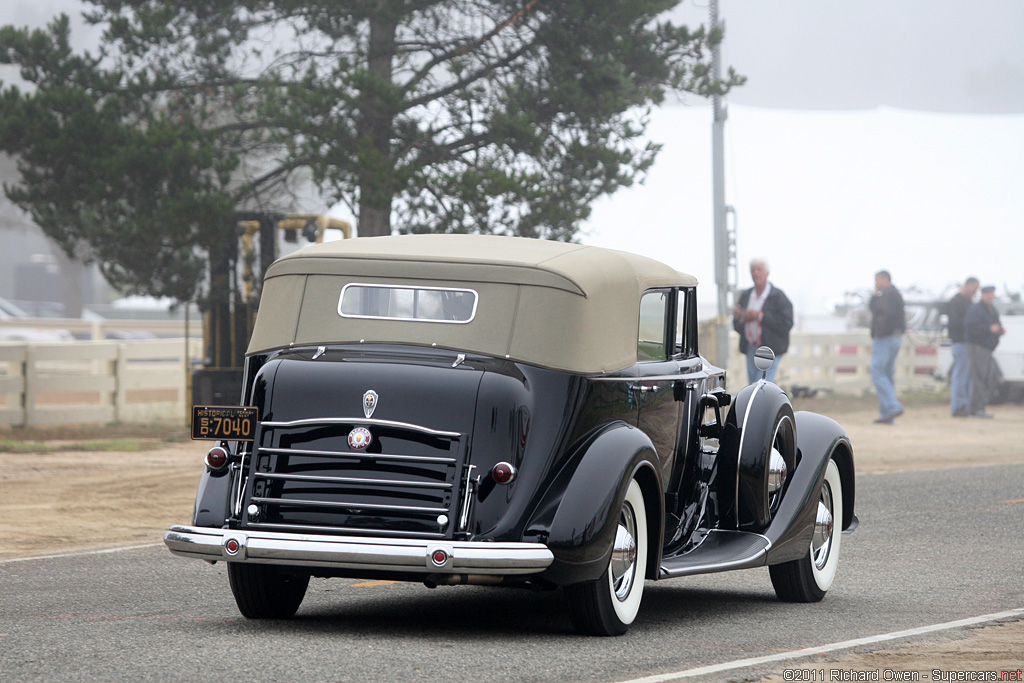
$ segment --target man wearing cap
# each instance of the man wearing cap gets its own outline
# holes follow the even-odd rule
[[[976,277],[968,277],[957,293],[946,304],[947,325],[948,335],[951,342],[951,350],[953,362],[950,374],[951,399],[950,408],[953,417],[966,417],[969,413],[970,387],[970,365],[968,357],[968,345],[965,338],[964,323],[966,315],[979,288],[980,282]]]
[[[994,417],[984,409],[1002,377],[999,368],[992,354],[999,342],[999,338],[1007,331],[1002,327],[999,314],[994,305],[996,295],[994,286],[988,285],[981,288],[981,300],[971,305],[967,312],[964,322],[965,338],[968,344],[968,355],[971,373],[971,389],[969,407],[969,416],[977,418],[989,418]]]

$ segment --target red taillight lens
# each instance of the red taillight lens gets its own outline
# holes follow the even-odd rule
[[[228,452],[222,447],[216,446],[211,448],[205,458],[205,463],[210,469],[217,470],[221,469],[227,465],[228,461]]]
[[[495,482],[499,484],[507,484],[513,481],[516,475],[516,470],[514,466],[506,462],[499,462],[491,469],[491,475]]]

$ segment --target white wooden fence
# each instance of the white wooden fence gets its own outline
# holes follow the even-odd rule
[[[776,382],[788,390],[798,387],[822,391],[858,395],[873,392],[873,384],[870,377],[871,341],[868,330],[855,330],[841,333],[792,333],[790,348],[780,361]],[[944,384],[933,376],[938,360],[938,339],[932,335],[910,332],[904,336],[903,344],[897,358],[895,382],[898,394],[910,391],[938,391]],[[733,331],[730,335],[730,355],[728,363],[728,390],[737,390],[746,383],[746,359],[738,351],[738,336]]]
[[[188,326],[183,320],[164,320],[100,319],[92,320],[61,318],[12,318],[0,321],[0,332],[8,331],[3,338],[9,338],[20,330],[47,332],[69,333],[78,339],[105,340],[108,336],[121,337],[130,337],[134,332],[164,338],[175,338],[189,336],[202,336],[202,318],[193,318]]]
[[[190,361],[200,350],[200,340],[191,339],[187,348],[185,338],[148,341],[0,342],[0,425],[103,424],[118,422],[176,422],[184,424],[187,420],[186,380]]]
[[[131,422],[188,422],[186,379],[191,362],[201,351],[201,341],[194,337],[187,346],[184,338],[153,341],[0,342],[0,425],[26,425]],[[869,372],[871,352],[870,338],[865,330],[835,334],[793,333],[790,348],[781,361],[777,382],[790,392],[797,388],[861,395],[873,390]],[[931,376],[937,360],[936,340],[907,334],[898,359],[896,383],[898,392],[938,390],[942,384]],[[746,382],[745,359],[738,352],[738,339],[733,332],[730,338],[729,391],[739,390]]]

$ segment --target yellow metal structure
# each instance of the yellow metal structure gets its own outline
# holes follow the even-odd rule
[[[352,237],[352,226],[349,222],[321,214],[279,214],[250,212],[237,214],[236,229],[230,239],[238,239],[237,248],[232,244],[233,255],[220,262],[210,264],[211,285],[215,280],[221,283],[218,299],[210,302],[203,316],[204,357],[203,366],[191,379],[203,383],[202,387],[189,387],[190,402],[219,403],[236,400],[232,394],[236,384],[240,389],[242,361],[248,340],[253,328],[261,294],[264,271],[278,256],[278,237],[283,233],[286,242],[299,242],[301,238],[310,243],[322,243],[327,230],[339,230],[346,240]],[[228,394],[228,400],[219,397]]]

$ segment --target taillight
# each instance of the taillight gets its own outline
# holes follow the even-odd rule
[[[228,462],[228,453],[226,449],[220,446],[215,446],[208,452],[205,458],[205,464],[212,470],[219,470],[224,468]]]
[[[505,462],[499,462],[491,469],[491,475],[494,481],[499,484],[509,484],[516,478],[516,469],[512,464]]]

